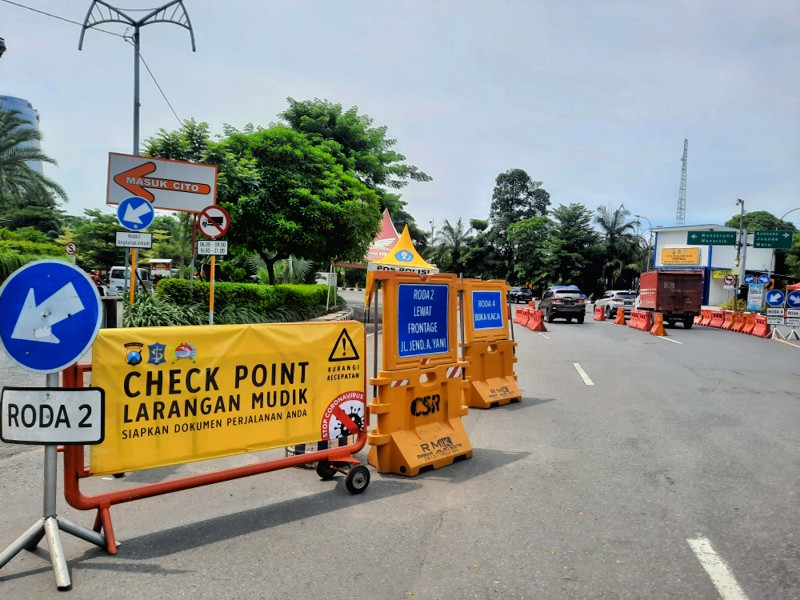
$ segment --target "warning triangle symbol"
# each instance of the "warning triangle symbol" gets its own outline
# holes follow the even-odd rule
[[[360,358],[355,346],[346,329],[343,329],[338,338],[329,356],[329,362],[348,361],[357,360]]]

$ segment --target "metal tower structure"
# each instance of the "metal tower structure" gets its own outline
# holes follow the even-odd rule
[[[103,0],[93,0],[83,24],[78,47],[81,51],[86,30],[105,23],[121,23],[133,28],[134,64],[134,80],[133,155],[139,155],[139,111],[140,107],[139,94],[140,33],[141,27],[153,23],[168,23],[180,26],[188,30],[191,40],[192,50],[196,51],[194,33],[182,0],[172,0],[160,7],[151,10],[141,19],[135,20],[121,10],[112,6]]]
[[[685,225],[686,201],[686,186],[687,170],[688,148],[688,139],[685,138],[684,143],[684,148],[682,158],[682,168],[676,216],[676,225],[681,226]]]

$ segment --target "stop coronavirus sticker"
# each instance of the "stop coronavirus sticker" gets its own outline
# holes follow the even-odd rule
[[[326,440],[355,435],[365,430],[366,400],[364,391],[348,391],[336,397],[325,410],[321,425],[321,439]]]

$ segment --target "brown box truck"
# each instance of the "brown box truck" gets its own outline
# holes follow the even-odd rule
[[[701,313],[703,276],[702,272],[690,271],[662,271],[642,272],[640,279],[640,287],[638,303],[640,309],[662,313],[666,324],[672,327],[679,321],[683,323],[684,328],[690,329],[694,322],[694,317]]]

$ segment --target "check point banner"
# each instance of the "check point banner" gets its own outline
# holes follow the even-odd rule
[[[105,389],[106,405],[105,442],[90,448],[90,473],[96,475],[154,468],[341,437],[366,431],[366,350],[364,326],[351,320],[326,323],[308,323],[101,329],[92,348],[92,386]]]

